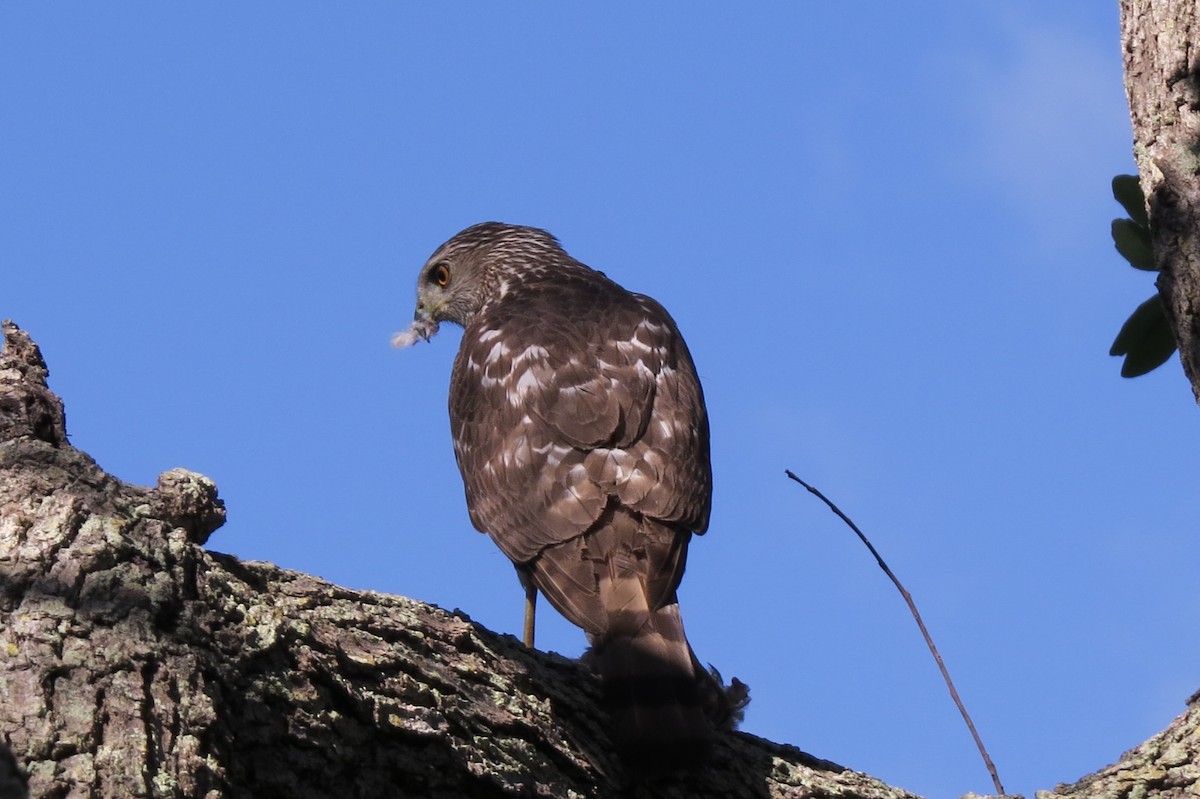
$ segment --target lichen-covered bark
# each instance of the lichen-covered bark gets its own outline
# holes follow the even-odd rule
[[[1196,38],[1200,30],[1200,10],[1195,0],[1120,0],[1126,88],[1134,134],[1134,152],[1148,206],[1153,247],[1160,274],[1157,285],[1174,328],[1184,370],[1200,403],[1200,48]]]
[[[735,732],[722,735],[706,769],[636,784],[612,753],[596,678],[580,663],[527,649],[512,637],[493,634],[465,617],[401,597],[343,589],[309,576],[206,551],[200,546],[224,519],[224,508],[208,478],[179,469],[163,473],[154,489],[125,485],[67,442],[61,402],[47,387],[45,363],[26,334],[6,322],[0,362],[0,799],[182,797],[267,799],[425,797],[627,797],[912,799],[906,792],[794,749]],[[1042,799],[1181,797],[1200,794],[1200,701],[1167,730],[1090,777],[1039,795]]]
[[[745,734],[723,734],[707,768],[689,775],[633,784],[611,751],[596,678],[580,663],[526,649],[512,637],[496,635],[457,615],[405,598],[343,589],[309,576],[206,551],[200,546],[225,517],[212,481],[184,470],[165,472],[153,489],[124,485],[67,442],[61,402],[46,386],[46,365],[25,333],[6,323],[6,347],[0,355],[0,799],[22,795],[5,747],[24,768],[34,797],[289,797],[735,797],[857,797],[901,799],[910,795],[863,775]]]
[[[1200,693],[1192,697],[1187,711],[1178,717],[1167,729],[1123,755],[1119,761],[1084,778],[1072,785],[1063,785],[1050,792],[1038,792],[1037,799],[1140,799],[1145,796],[1160,799],[1193,799],[1200,794]]]

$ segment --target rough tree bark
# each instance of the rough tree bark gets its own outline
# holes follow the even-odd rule
[[[47,369],[28,335],[6,322],[0,364],[0,798],[23,795],[10,752],[25,770],[31,794],[38,797],[290,797],[746,797],[849,797],[906,799],[910,794],[832,763],[744,734],[721,735],[709,767],[693,774],[634,785],[611,753],[596,677],[577,662],[527,649],[511,636],[495,635],[464,617],[405,598],[343,589],[309,576],[206,551],[201,546],[225,516],[212,481],[183,469],[165,472],[154,489],[128,485],[107,474],[67,441],[62,403],[46,386]]]
[[[1168,728],[1123,755],[1119,761],[1088,776],[1071,785],[1059,786],[1052,792],[1038,792],[1037,799],[1160,799],[1192,799],[1200,794],[1200,691],[1188,700],[1188,710],[1174,720]]]
[[[200,546],[224,520],[224,508],[210,479],[181,469],[165,472],[154,489],[123,484],[68,443],[62,402],[46,385],[47,368],[28,335],[6,322],[0,362],[0,795],[49,797],[505,797],[825,797],[907,799],[908,793],[798,750],[735,732],[721,737],[707,769],[646,784],[632,783],[611,753],[596,678],[577,662],[526,649],[512,637],[493,634],[467,619],[409,599],[336,587],[312,577],[207,551]],[[1194,795],[1200,784],[1200,711],[1194,707],[1167,730],[1114,765],[1046,797]]]
[[[1151,236],[1157,266],[1160,270],[1157,285],[1177,338],[1181,361],[1196,398],[1200,403],[1200,60],[1200,12],[1196,0],[1120,0],[1126,88],[1134,134],[1134,153],[1149,211]]]
[[[721,736],[709,767],[692,774],[634,784],[611,753],[596,678],[578,662],[526,649],[515,638],[490,633],[463,616],[400,597],[344,589],[302,574],[207,551],[201,546],[225,516],[212,481],[180,468],[162,474],[155,489],[124,485],[67,442],[62,402],[46,387],[47,368],[28,335],[6,322],[0,362],[0,799],[23,797],[256,797],[666,797],[816,797],[912,799],[909,793],[795,749],[736,732]],[[1200,708],[1193,707],[1164,732],[1093,776],[1044,797],[1195,797],[1200,785]]]

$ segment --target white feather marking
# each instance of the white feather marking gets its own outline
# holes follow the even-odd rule
[[[651,321],[648,319],[644,319],[639,322],[638,329],[639,331],[644,330],[651,333],[656,333],[664,330],[664,326]]]
[[[532,464],[534,449],[531,445],[526,431],[529,430],[532,421],[529,415],[524,415],[507,440],[507,444],[500,454],[500,461],[505,468],[512,468],[523,469]]]
[[[553,469],[561,463],[565,455],[570,452],[570,448],[551,443],[541,448],[536,448],[534,450],[545,457],[547,470]]]
[[[527,348],[522,352],[516,355],[513,360],[513,364],[514,368],[532,360],[543,360],[549,357],[549,352],[543,347],[534,345]]]
[[[485,359],[485,364],[490,364],[508,355],[510,350],[502,341],[497,341],[492,347]]]
[[[517,406],[523,403],[528,393],[540,387],[540,383],[539,376],[536,369],[531,367],[522,372],[507,395],[507,399],[511,405]]]
[[[523,470],[532,465],[533,461],[532,449],[529,444],[528,437],[522,436],[514,450],[514,456],[513,460],[515,468]]]
[[[648,353],[654,350],[653,346],[637,338],[635,332],[635,337],[627,342],[619,342],[618,349],[624,354],[629,355],[633,355],[637,353]]]
[[[488,329],[479,333],[476,340],[480,343],[486,343],[493,340],[501,335],[501,331],[496,329]]]
[[[502,454],[502,461],[506,467],[518,469],[526,469],[532,462],[532,455],[528,440],[524,434],[512,440],[510,445]]]

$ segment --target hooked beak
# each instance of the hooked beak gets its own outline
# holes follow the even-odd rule
[[[414,313],[413,322],[410,329],[424,340],[429,341],[438,331],[440,323],[433,318],[433,310],[419,304]]]

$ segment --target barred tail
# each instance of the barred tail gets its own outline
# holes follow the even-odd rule
[[[713,729],[705,709],[700,682],[709,676],[696,673],[692,654],[684,633],[678,605],[673,602],[649,614],[649,618],[629,634],[615,634],[595,646],[593,653],[613,723],[612,736],[626,764],[636,771],[649,775],[696,767],[704,761],[712,741]]]

